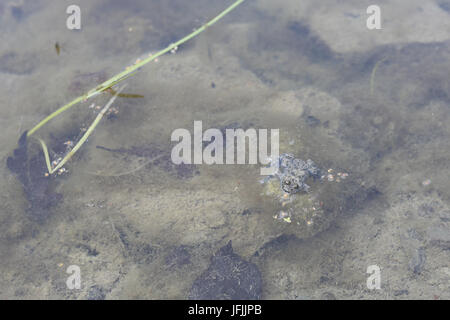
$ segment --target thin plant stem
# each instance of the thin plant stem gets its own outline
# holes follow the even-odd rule
[[[64,166],[64,165],[78,150],[86,141],[95,128],[98,124],[104,115],[108,110],[117,97],[123,89],[125,85],[120,88],[120,89],[116,91],[114,95],[105,106],[99,113],[93,122],[84,134],[73,148],[73,149],[69,151],[63,159],[53,168],[50,163],[50,159],[47,146],[43,140],[39,139],[43,150],[46,163],[47,167],[49,173],[52,174]]]
[[[166,53],[193,38],[214,24],[239,5],[246,0],[237,0],[231,5],[214,18],[195,31],[176,42],[171,44],[171,45],[155,54],[151,55],[145,59],[126,68],[126,70],[121,72],[98,86],[92,89],[85,94],[77,98],[55,111],[45,118],[34,127],[28,131],[27,136],[30,136],[49,121],[79,102],[88,100],[88,99],[101,93],[107,89],[115,85],[134,74],[137,70],[158,57]]]
[[[387,59],[387,57],[383,57],[381,60],[377,61],[373,69],[371,74],[370,85],[370,94],[372,97],[374,93],[374,89],[375,83],[374,84],[375,79],[375,75],[378,68],[381,63]]]

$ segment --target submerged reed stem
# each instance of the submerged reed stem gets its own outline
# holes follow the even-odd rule
[[[52,168],[48,151],[48,149],[45,143],[42,139],[38,139],[41,144],[43,150],[46,163],[47,167],[49,173],[52,174],[64,166],[64,165],[78,150],[86,141],[95,128],[98,124],[104,115],[108,110],[117,97],[123,89],[125,85],[118,89],[113,96],[105,106],[99,113],[93,122],[84,134],[77,143],[65,156],[56,166]]]
[[[377,64],[375,64],[371,74],[370,85],[370,95],[373,96],[374,92],[374,87],[375,75],[378,68],[381,63],[387,59],[387,57],[385,57],[380,60],[375,63]]]
[[[137,70],[158,57],[166,53],[193,38],[214,24],[235,8],[245,0],[237,0],[231,5],[214,18],[195,31],[176,42],[170,45],[166,48],[133,65],[94,88],[90,90],[85,94],[76,98],[72,101],[56,110],[41,121],[27,133],[28,138],[30,136],[49,121],[55,117],[81,101],[85,101],[92,97],[97,95],[108,89],[134,74]]]

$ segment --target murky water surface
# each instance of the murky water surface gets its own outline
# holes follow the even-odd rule
[[[246,1],[210,29],[146,66],[125,82],[127,97],[118,97],[88,140],[62,169],[49,177],[38,137],[47,143],[51,162],[63,157],[81,137],[111,97],[108,92],[77,105],[52,120],[25,141],[18,138],[53,111],[151,53],[155,53],[198,28],[231,3],[224,0],[78,1],[81,11],[81,30],[66,29],[68,1],[1,1],[0,7],[0,121],[2,129],[0,155],[0,299],[138,299],[235,298],[290,299],[448,299],[450,227],[449,186],[450,126],[450,1],[386,1],[380,6],[382,30],[369,30],[366,25],[368,1]],[[291,176],[275,175],[261,183],[260,165],[174,164],[171,159],[173,130],[184,128],[194,134],[194,121],[202,121],[203,131],[213,127],[226,134],[226,129],[279,129],[280,152],[305,161],[311,159],[321,172],[316,175],[297,167],[287,170]],[[382,290],[367,289],[368,266],[381,267]],[[71,290],[66,283],[70,265],[81,272],[81,288]],[[239,295],[221,292],[210,276],[219,272]]]

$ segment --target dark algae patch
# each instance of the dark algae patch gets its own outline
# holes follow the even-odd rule
[[[62,195],[53,191],[54,181],[50,176],[45,176],[47,171],[44,156],[41,151],[37,156],[29,158],[28,149],[27,130],[19,137],[18,146],[13,152],[13,156],[7,158],[7,167],[15,175],[17,179],[22,185],[26,197],[29,203],[27,211],[33,220],[42,221],[48,216],[50,208],[58,203],[62,199]]]
[[[228,244],[218,250],[215,255],[211,258],[211,262],[207,270],[202,273],[195,281],[189,293],[189,299],[198,300],[206,299],[207,300],[226,300],[230,299],[235,300],[255,300],[261,298],[262,284],[262,279],[261,274],[256,265],[247,261],[243,260],[240,256],[233,252],[232,244],[230,240]]]

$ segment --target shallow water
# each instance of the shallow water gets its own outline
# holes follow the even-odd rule
[[[246,1],[217,24],[183,46],[146,66],[127,81],[126,93],[141,94],[144,98],[118,98],[113,112],[103,120],[62,173],[51,180],[51,192],[62,195],[36,219],[24,189],[6,165],[21,135],[50,113],[133,63],[136,59],[155,52],[191,32],[230,4],[228,0],[161,1],[79,1],[83,29],[76,31],[66,29],[68,1],[6,1],[0,4],[0,122],[2,127],[0,179],[0,299],[32,299],[186,299],[193,284],[210,263],[210,257],[231,240],[236,254],[256,265],[262,275],[262,299],[448,299],[450,279],[449,258],[450,189],[449,180],[450,30],[449,1],[388,1],[381,6],[382,30],[368,30],[366,8],[372,3],[357,1],[280,1]],[[298,195],[307,218],[316,202],[325,204],[317,219],[298,226],[273,219],[284,207],[260,180],[260,165],[211,165],[175,166],[170,159],[172,131],[181,127],[193,132],[194,121],[202,121],[204,128],[264,128],[280,130],[280,153],[291,153],[300,159],[312,159],[334,181],[312,182],[310,195]],[[104,106],[111,96],[105,94],[69,109],[35,133],[55,152],[64,152],[67,140],[76,140],[95,118],[98,106]],[[366,269],[374,264],[381,268],[381,289],[368,290]],[[66,286],[68,266],[77,265],[81,273],[81,289],[71,289]],[[35,138],[29,139],[29,156],[41,157]],[[338,172],[348,173],[348,178],[337,183]]]

